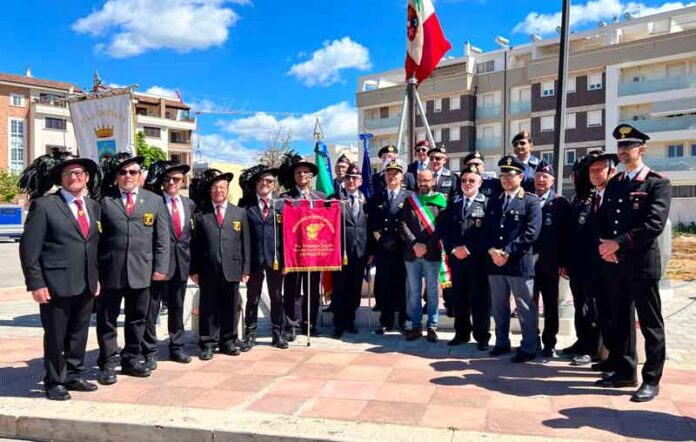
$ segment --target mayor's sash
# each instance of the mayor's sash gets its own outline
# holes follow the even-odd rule
[[[307,200],[296,201],[286,200],[283,210],[283,218],[284,264],[283,273],[309,271],[332,271],[341,270],[342,266],[341,251],[341,242],[342,234],[340,201],[326,201],[315,200],[311,202]]]
[[[432,195],[417,195],[413,194],[407,199],[410,204],[424,229],[432,236],[435,232],[435,217],[430,209],[423,202],[428,202],[437,205],[443,209],[446,207],[447,203],[443,195],[439,193]],[[447,256],[442,242],[440,239],[439,244],[441,251],[441,263],[439,271],[439,281],[442,288],[448,288],[452,286],[451,277],[451,272]]]

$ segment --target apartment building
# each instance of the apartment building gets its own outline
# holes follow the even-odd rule
[[[612,129],[621,122],[632,123],[650,135],[646,160],[651,167],[663,173],[673,181],[675,197],[696,197],[696,6],[643,17],[618,17],[611,23],[599,22],[595,28],[570,34],[570,42],[564,157],[564,174],[567,178],[574,159],[593,149],[616,150],[616,144],[611,136]],[[459,171],[461,157],[476,148],[486,156],[488,169],[494,169],[498,158],[512,150],[509,141],[519,130],[530,130],[534,139],[536,155],[553,161],[554,121],[558,84],[557,80],[559,37],[542,39],[533,34],[528,44],[483,52],[467,43],[463,56],[443,60],[433,76],[419,87],[435,140],[449,148],[451,169]],[[382,145],[396,142],[403,94],[403,68],[361,77],[356,97],[360,129],[372,132],[374,152]],[[425,138],[419,126],[417,138]]]

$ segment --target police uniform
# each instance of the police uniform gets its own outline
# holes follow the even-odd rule
[[[459,190],[459,178],[457,174],[443,166],[441,170],[437,172],[433,171],[434,184],[433,191],[443,194],[448,200]],[[432,148],[428,152],[428,156],[439,153],[442,154],[446,154],[446,150],[444,146],[442,146]],[[432,160],[431,162],[431,171],[432,169]]]
[[[490,291],[486,267],[487,253],[484,242],[484,217],[489,199],[479,191],[474,197],[468,198],[462,193],[456,195],[441,214],[436,228],[447,252],[452,275],[452,295],[454,303],[455,323],[455,337],[448,345],[458,345],[468,342],[472,334],[478,345],[479,350],[487,350],[490,336]],[[469,254],[466,259],[460,260],[453,254],[454,248],[465,246]],[[462,172],[462,176],[468,173],[479,174],[476,166],[472,165]]]
[[[372,175],[372,179],[373,197],[377,195],[381,195],[386,188],[385,177],[385,173],[384,168],[376,174]],[[405,188],[409,190],[416,190],[416,175],[406,172],[402,182],[402,188]],[[381,158],[384,154],[389,153],[398,154],[398,149],[392,145],[386,145],[379,150],[378,157]]]
[[[524,178],[521,186],[528,192],[532,193],[535,191],[534,178],[536,171],[540,161],[537,157],[532,154],[531,153],[527,161],[523,162],[524,166]],[[531,134],[526,130],[520,132],[514,136],[511,142],[513,146],[517,142],[524,139],[528,140],[531,144]]]
[[[516,362],[523,362],[533,359],[536,355],[538,319],[537,307],[533,300],[533,287],[534,267],[532,251],[533,244],[538,238],[541,228],[541,211],[539,198],[520,187],[511,195],[504,191],[499,197],[489,201],[484,221],[486,250],[494,249],[503,251],[507,257],[507,262],[502,266],[495,265],[491,257],[487,259],[492,302],[492,311],[496,326],[496,344],[491,354],[496,356],[510,351],[509,329],[510,315],[509,295],[511,291],[514,297],[522,330],[522,342],[517,354],[512,360]],[[498,163],[502,173],[524,174],[524,164],[517,158],[505,155]]]
[[[494,177],[483,175],[482,177],[482,181],[479,192],[489,199],[496,197],[502,192],[502,188],[499,179]],[[469,165],[470,162],[477,160],[484,162],[484,156],[477,150],[470,153],[462,160],[465,167]]]
[[[537,306],[540,295],[543,299],[544,311],[544,329],[541,338],[544,356],[550,357],[555,355],[556,336],[559,328],[559,315],[558,311],[559,295],[559,269],[566,266],[566,257],[568,253],[572,253],[568,246],[570,210],[570,204],[564,197],[557,194],[550,188],[544,195],[539,196],[542,213],[542,227],[538,240],[534,243],[533,250],[535,258],[534,297]],[[537,173],[547,173],[555,177],[553,166],[542,160],[536,169]]]
[[[657,239],[663,230],[668,217],[671,197],[671,186],[668,179],[653,171],[646,164],[631,173],[621,172],[608,183],[598,215],[600,238],[616,241],[619,247],[616,255],[617,262],[602,261],[602,268],[607,290],[611,295],[612,331],[616,339],[616,347],[609,357],[616,372],[602,386],[627,386],[635,383],[636,372],[635,331],[632,315],[634,304],[638,315],[640,327],[645,339],[646,361],[642,370],[642,387],[632,396],[634,401],[650,400],[657,395],[665,359],[665,336],[658,285],[661,274],[660,252]],[[650,137],[627,124],[621,124],[614,131],[614,136],[618,141],[619,149],[640,148]]]

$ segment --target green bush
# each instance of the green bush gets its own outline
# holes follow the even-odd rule
[[[673,228],[673,231],[674,235],[696,234],[696,223],[693,222],[689,224],[679,223]]]
[[[145,141],[145,137],[143,131],[136,132],[135,149],[135,154],[144,157],[143,167],[147,170],[153,162],[160,160],[166,160],[167,156],[165,152],[158,147],[150,145]]]
[[[19,178],[19,174],[13,173],[8,171],[4,169],[0,169],[0,202],[12,202],[21,192],[18,185]]]

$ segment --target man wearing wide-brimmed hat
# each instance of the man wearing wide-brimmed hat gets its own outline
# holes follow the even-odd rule
[[[100,282],[103,293],[98,302],[97,315],[97,332],[100,351],[98,363],[100,369],[99,382],[105,385],[114,384],[117,380],[115,369],[119,362],[117,335],[117,319],[121,310],[121,302],[125,299],[125,345],[120,354],[121,373],[138,377],[149,377],[152,371],[143,364],[142,343],[149,303],[151,282],[165,280],[169,269],[170,253],[169,237],[170,233],[168,216],[161,196],[138,187],[142,172],[143,157],[126,155],[117,156],[113,171],[105,172],[105,179],[114,180],[115,186],[104,195],[101,201],[102,213],[102,235],[99,247]]]

